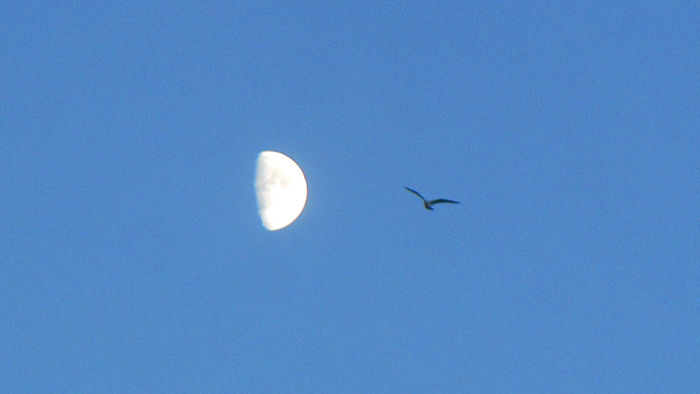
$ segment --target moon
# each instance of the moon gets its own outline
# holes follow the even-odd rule
[[[271,231],[279,230],[288,226],[295,221],[304,209],[307,198],[307,183],[303,171],[293,159],[281,153],[273,151],[263,151],[258,155],[255,182],[255,186],[259,215],[265,228]]]

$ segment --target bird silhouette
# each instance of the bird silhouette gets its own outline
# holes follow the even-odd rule
[[[433,210],[435,209],[431,206],[434,204],[444,203],[459,204],[460,202],[452,200],[444,199],[442,199],[442,198],[429,201],[424,198],[419,192],[408,187],[405,187],[408,191],[416,195],[422,199],[424,203],[424,207],[428,210]]]

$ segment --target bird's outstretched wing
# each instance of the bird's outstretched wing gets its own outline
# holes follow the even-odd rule
[[[418,192],[417,191],[412,189],[408,187],[405,187],[407,190],[413,193],[418,196],[423,200],[425,201],[425,198]]]
[[[435,204],[444,203],[461,204],[459,203],[461,202],[452,200],[444,199],[437,199],[429,202],[430,205]]]

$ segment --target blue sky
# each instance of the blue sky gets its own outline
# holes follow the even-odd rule
[[[694,2],[533,3],[511,2],[308,2],[155,2],[22,2],[0,5],[0,158],[0,219],[0,382],[6,391],[457,392],[690,392],[698,387],[700,270],[700,90],[699,11]],[[293,225],[276,233],[264,230],[257,215],[253,180],[257,153],[271,149],[290,155],[304,169],[310,189],[306,209]],[[428,197],[447,197],[463,202],[428,212],[403,186],[415,187]]]

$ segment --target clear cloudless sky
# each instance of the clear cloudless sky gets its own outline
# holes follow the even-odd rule
[[[90,2],[8,1],[0,8],[0,387],[6,392],[217,392],[693,392],[700,386],[700,95],[700,11],[695,1],[560,2],[418,1],[183,2],[179,1]],[[261,150],[278,150],[297,160],[308,178],[309,194],[305,211],[290,227],[271,233],[260,225],[253,187],[256,157]],[[430,198],[444,197],[463,201],[428,212],[404,187],[411,186]]]

